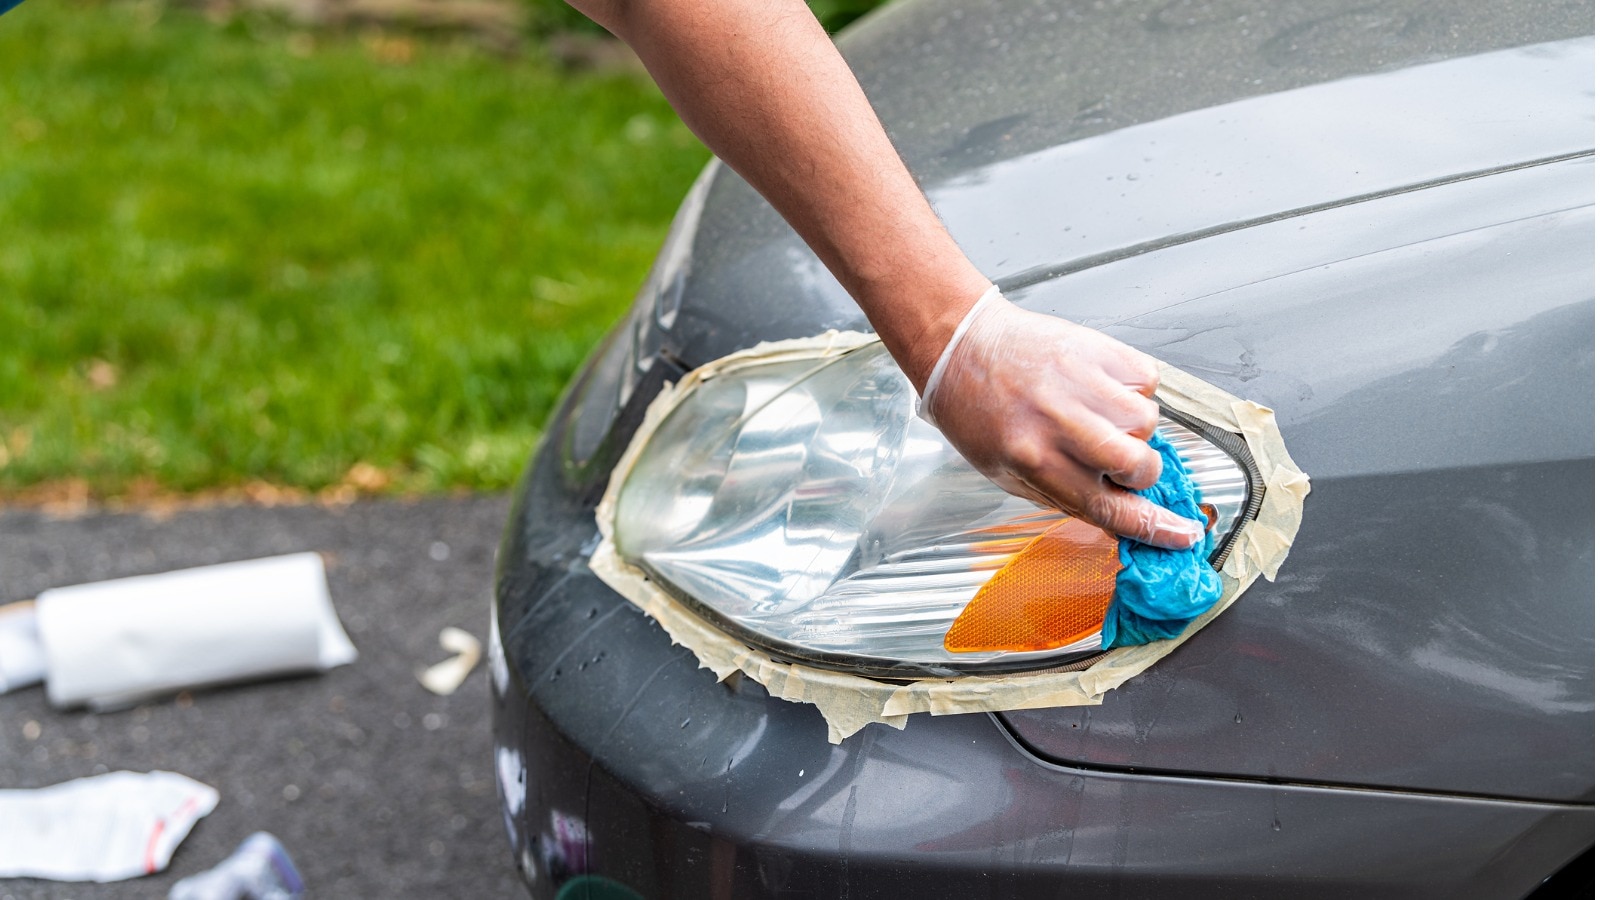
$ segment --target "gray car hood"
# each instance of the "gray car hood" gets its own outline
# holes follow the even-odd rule
[[[1077,765],[1578,802],[1593,799],[1593,38],[1553,39],[1593,28],[1583,6],[1463,31],[1395,5],[1380,13],[1326,4],[1252,12],[1182,26],[1177,5],[1130,22],[1092,11],[1029,7],[1001,26],[959,27],[977,4],[921,3],[889,8],[842,43],[906,156],[963,248],[1022,305],[1089,323],[1237,394],[1276,408],[1289,448],[1314,481],[1302,532],[1277,583],[1262,584],[1167,660],[1092,708],[1003,714],[1017,739],[1046,758]],[[719,168],[674,264],[655,273],[635,314],[641,348],[694,366],[761,341],[864,326],[859,311],[793,233],[735,176]],[[1163,47],[1167,57],[1105,52],[1117,43]],[[1118,100],[1084,106],[1082,98],[1115,83]],[[939,51],[972,61],[956,73]]]

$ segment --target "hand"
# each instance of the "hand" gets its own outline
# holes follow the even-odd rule
[[[1007,302],[994,287],[979,300],[952,337],[929,378],[919,410],[974,467],[1008,492],[1149,545],[1184,550],[1203,536],[1202,524],[1170,512],[1130,492],[1154,485],[1161,473],[1161,458],[1147,443],[1159,420],[1153,397],[1159,374],[1152,358],[1098,332],[1054,317],[1025,311]]]

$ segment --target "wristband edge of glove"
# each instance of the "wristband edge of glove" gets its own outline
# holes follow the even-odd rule
[[[919,398],[916,411],[918,416],[931,424],[938,426],[930,411],[931,402],[942,380],[945,370],[957,347],[983,307],[992,300],[1004,302],[1004,298],[998,286],[992,284],[979,297],[966,313],[951,336],[937,360]]]

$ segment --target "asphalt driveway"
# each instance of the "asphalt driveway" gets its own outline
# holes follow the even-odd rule
[[[522,897],[498,813],[491,760],[487,682],[482,664],[453,696],[437,697],[419,686],[414,671],[449,656],[436,644],[440,628],[454,624],[485,640],[493,555],[509,501],[499,495],[369,502],[343,507],[233,507],[183,511],[163,520],[135,513],[103,513],[62,520],[31,511],[0,511],[0,603],[29,598],[49,587],[306,550],[324,553],[334,605],[361,656],[354,664],[322,675],[195,692],[114,713],[57,712],[38,686],[0,696],[0,787],[37,787],[106,771],[166,769],[217,787],[222,800],[180,846],[166,874],[106,885],[0,879],[0,898],[161,898],[177,878],[211,867],[254,830],[272,831],[285,844],[314,896],[359,898]]]

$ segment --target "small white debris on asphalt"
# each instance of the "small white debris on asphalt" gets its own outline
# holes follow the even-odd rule
[[[451,625],[441,630],[439,637],[440,647],[457,655],[417,673],[418,679],[427,690],[442,696],[450,695],[458,689],[481,658],[481,644],[472,634]]]

